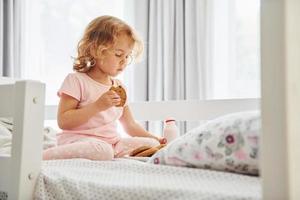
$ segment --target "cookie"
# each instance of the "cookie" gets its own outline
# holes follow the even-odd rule
[[[151,156],[159,150],[157,147],[153,147],[151,148],[150,148],[146,150],[135,155],[137,157],[150,157]]]
[[[118,86],[112,86],[110,89],[110,91],[114,91],[120,96],[121,100],[120,104],[115,107],[120,107],[124,106],[125,103],[127,98],[126,92],[124,88],[120,85]]]
[[[142,146],[134,150],[130,153],[130,156],[135,156],[140,153],[146,150],[152,148],[149,146]]]
[[[155,153],[162,148],[166,146],[165,144],[161,144],[161,145],[155,147],[151,147],[143,146],[139,148],[138,148],[131,153],[131,156],[140,157],[149,157],[153,155]]]

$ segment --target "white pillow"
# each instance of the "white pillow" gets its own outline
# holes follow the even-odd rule
[[[149,159],[149,163],[191,167],[220,170],[254,175],[258,175],[259,171],[258,160],[259,142],[259,138],[261,127],[260,113],[257,111],[247,111],[249,112],[244,112],[229,114],[210,121],[190,131],[173,141],[155,154]]]

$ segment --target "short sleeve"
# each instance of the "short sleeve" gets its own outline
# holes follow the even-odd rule
[[[57,94],[58,94],[59,98],[60,97],[62,93],[63,93],[72,97],[80,101],[81,97],[81,85],[79,80],[74,73],[72,74],[68,74],[66,78],[64,80]]]

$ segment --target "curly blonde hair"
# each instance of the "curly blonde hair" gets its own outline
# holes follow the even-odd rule
[[[101,56],[99,52],[102,52],[103,49],[107,49],[111,46],[114,45],[118,36],[125,33],[133,42],[133,55],[132,55],[135,59],[139,58],[143,51],[143,44],[133,29],[127,24],[123,21],[115,17],[106,15],[102,16],[96,18],[90,22],[85,31],[83,37],[78,44],[77,56],[73,65],[73,70],[80,72],[86,72],[90,70],[91,66],[95,65],[96,63],[95,59]]]

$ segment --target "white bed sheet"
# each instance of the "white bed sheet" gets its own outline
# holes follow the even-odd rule
[[[150,164],[134,160],[124,159],[119,159],[112,161],[92,161],[80,159],[68,160],[44,161],[36,186],[34,195],[34,199],[40,200],[57,199],[55,200],[82,199],[86,200],[91,199],[120,199],[127,200],[141,199],[145,200],[149,199],[153,200],[182,199],[187,200],[192,199],[215,200],[252,200],[261,199],[261,191],[260,178],[249,176],[225,172],[179,167]]]

